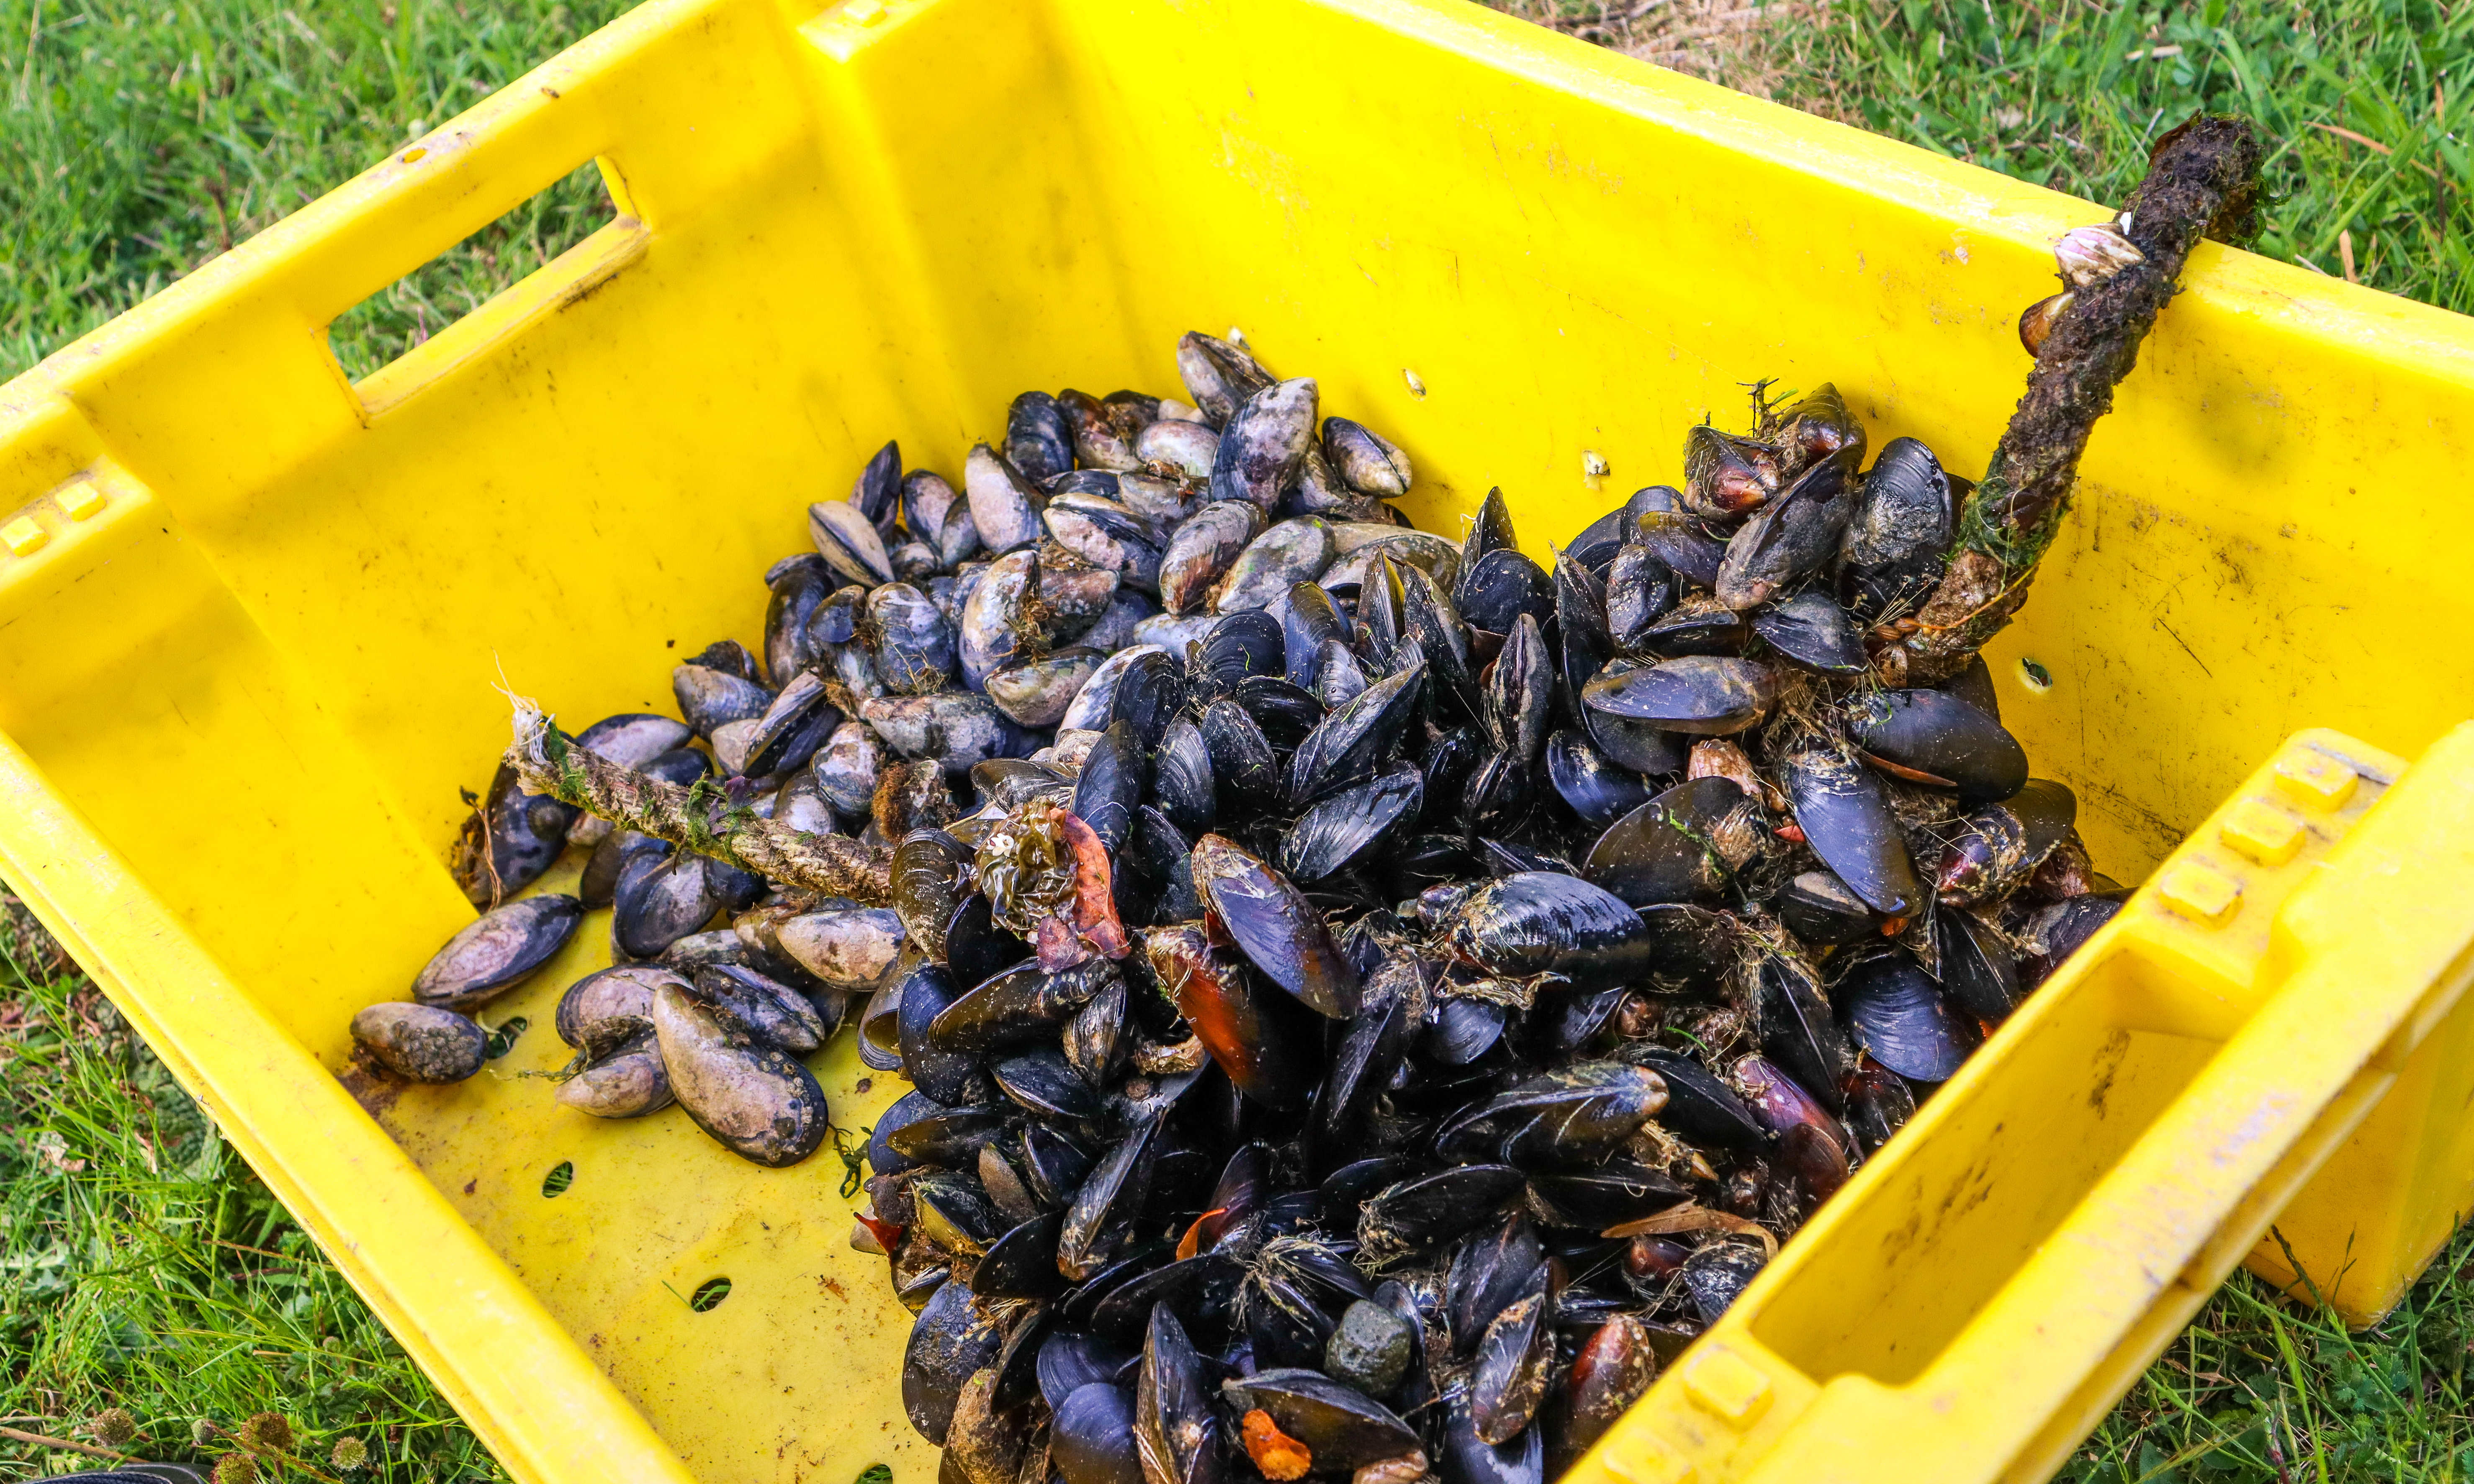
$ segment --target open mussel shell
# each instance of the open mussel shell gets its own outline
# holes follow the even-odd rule
[[[2014,796],[2027,782],[2028,763],[2023,748],[1994,718],[1960,698],[1937,689],[1908,689],[1868,693],[1847,702],[1848,734],[1869,762],[1904,781],[1929,788],[1951,790],[1973,802],[1992,802]]]
[[[1871,950],[1843,969],[1831,997],[1853,1041],[1875,1061],[1913,1082],[1937,1083],[1950,1079],[1981,1042],[1983,1036],[1974,1020],[1953,1011],[1933,980],[1903,950],[1886,947]]]
[[[546,964],[567,943],[581,921],[584,907],[576,897],[546,893],[496,907],[457,932],[422,969],[411,985],[416,1002],[458,1011],[472,1009],[517,986]]]

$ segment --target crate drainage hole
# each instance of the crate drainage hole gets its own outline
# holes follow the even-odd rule
[[[2023,658],[2018,665],[2023,682],[2031,692],[2041,694],[2050,691],[2054,683],[2051,674],[2039,662],[2032,658]]]
[[[854,1484],[892,1484],[892,1473],[888,1465],[879,1463],[868,1466],[858,1474]]]
[[[503,1057],[512,1049],[518,1038],[529,1028],[529,1018],[517,1015],[489,1032],[484,1053],[487,1060],[496,1060]]]
[[[697,1287],[688,1301],[691,1311],[701,1313],[708,1312],[719,1306],[732,1291],[732,1281],[725,1277],[711,1279]]]
[[[541,1188],[544,1198],[555,1198],[568,1190],[572,1184],[574,1172],[572,1161],[562,1161],[547,1172],[543,1181]]]

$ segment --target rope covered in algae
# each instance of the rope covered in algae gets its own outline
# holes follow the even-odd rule
[[[883,905],[891,899],[890,854],[844,837],[799,830],[763,819],[707,779],[683,788],[604,759],[574,746],[529,698],[514,697],[514,742],[506,757],[525,787],[627,828],[754,873],[778,886]]]
[[[2077,288],[2042,347],[2026,387],[1963,514],[1946,575],[1917,617],[1921,631],[1905,642],[1905,662],[1912,680],[1928,684],[1956,672],[2024,604],[2034,568],[2059,529],[2093,425],[2112,409],[2113,390],[2133,370],[2141,344],[2172,296],[2187,258],[2203,235],[2235,241],[2248,234],[2256,205],[2263,150],[2250,121],[2236,117],[2196,115],[2160,138],[2126,209],[2126,234],[2145,259],[2093,284]]]

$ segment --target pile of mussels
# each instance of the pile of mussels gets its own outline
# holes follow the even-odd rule
[[[1028,392],[1011,404],[1004,445],[970,450],[962,493],[884,447],[843,499],[811,508],[814,551],[774,564],[761,655],[724,640],[675,670],[682,717],[613,716],[571,738],[586,751],[806,831],[846,833],[892,851],[889,904],[815,898],[526,793],[503,767],[458,845],[456,874],[484,915],[440,951],[406,1002],[371,1007],[352,1025],[369,1058],[399,1076],[450,1081],[478,1069],[486,1037],[467,1013],[542,966],[593,906],[612,906],[612,961],[565,993],[556,1031],[579,1052],[558,1100],[596,1116],[642,1116],[672,1102],[734,1152],[771,1166],[804,1160],[829,1133],[824,1095],[806,1066],[862,992],[859,1054],[915,1085],[873,1128],[857,1246],[887,1256],[894,1291],[917,1315],[901,1385],[910,1419],[964,1484],[1190,1484],[1355,1474],[1355,1484],[1536,1484],[1585,1448],[2045,975],[2119,906],[2076,839],[2069,790],[2030,777],[1980,662],[1943,689],[1883,689],[1868,654],[1904,634],[1940,575],[1965,487],[1911,438],[1879,451],[1830,387],[1786,404],[1756,393],[1752,433],[1688,430],[1683,487],[1643,489],[1542,566],[1519,550],[1498,492],[1458,544],[1406,527],[1407,458],[1371,430],[1318,412],[1315,381],[1275,379],[1239,343],[1188,334],[1176,353],[1191,400]],[[508,898],[573,845],[592,849],[579,895]]]

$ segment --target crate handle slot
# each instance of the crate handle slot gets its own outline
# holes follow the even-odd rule
[[[492,226],[513,222],[530,206],[559,190],[581,167],[561,168],[475,228],[460,232],[422,261],[327,320],[327,351],[352,387],[358,414],[365,422],[392,410],[534,323],[585,299],[643,254],[650,237],[643,222],[629,211],[623,176],[607,156],[594,156],[613,213],[606,222],[522,277],[504,284],[462,315],[431,327],[416,318],[416,342],[376,369],[354,378],[336,346],[336,325],[350,314],[380,302],[400,285],[411,283]],[[504,200],[505,176],[490,182],[500,189],[478,188],[455,210],[424,224],[423,241],[432,241],[469,220],[472,203]],[[438,151],[418,143],[399,153],[389,164],[415,171],[436,158]],[[452,169],[452,160],[439,159],[440,169]]]

